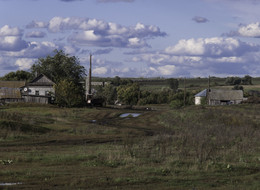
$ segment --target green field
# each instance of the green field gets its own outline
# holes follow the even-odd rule
[[[141,90],[144,90],[158,92],[165,88],[169,88],[169,86],[167,83],[167,79],[165,78],[121,78],[127,80],[131,80],[135,82],[138,82]],[[199,78],[185,78],[187,79],[181,78],[177,78],[179,82],[179,89],[183,90],[185,86],[188,91],[193,91],[193,90],[197,91],[202,90],[208,88],[209,79],[207,78],[203,78],[197,77]],[[210,80],[210,87],[213,88],[226,88],[231,89],[235,86],[228,86],[225,84],[226,78],[211,77]],[[255,90],[260,91],[260,77],[254,77],[256,78],[252,78],[252,85],[242,85],[245,91],[246,92],[250,90]],[[92,80],[97,81],[111,81],[114,79],[112,78],[95,78]]]
[[[223,190],[232,189],[247,189],[258,190],[260,186],[260,105],[245,105],[217,107],[192,106],[176,110],[169,109],[167,105],[155,107],[152,111],[113,109],[103,108],[79,108],[69,109],[46,106],[15,104],[0,108],[0,189],[172,189],[198,190],[215,189]],[[123,113],[142,113],[139,117],[128,117],[124,118],[118,117]],[[12,186],[3,186],[3,183],[20,183]]]

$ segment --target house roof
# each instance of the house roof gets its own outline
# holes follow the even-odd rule
[[[215,100],[238,100],[243,99],[243,91],[241,90],[229,90],[215,89],[211,89],[209,93],[209,98]]]
[[[195,97],[206,97],[207,95],[207,89],[204,89],[204,90],[195,95]]]
[[[53,86],[55,83],[51,80],[45,75],[43,74],[41,74],[35,78],[30,82],[26,85],[28,86]]]
[[[25,81],[0,81],[0,88],[20,88],[24,86],[25,85]]]

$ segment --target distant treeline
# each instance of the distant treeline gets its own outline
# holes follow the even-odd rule
[[[210,77],[210,85],[213,86],[223,86],[230,85],[228,86],[239,85],[249,85],[253,84],[256,85],[260,84],[260,77],[255,77],[255,78],[248,75],[247,75],[243,77],[222,77],[224,78],[217,77],[213,77],[215,76]],[[168,85],[167,80],[172,78],[121,78],[121,80],[127,81],[131,81],[139,84],[140,85]],[[207,87],[209,78],[203,78],[199,77],[193,78],[179,78],[173,78],[179,80],[179,87],[182,88],[184,87],[184,79],[186,83],[186,87]],[[113,81],[118,80],[117,76],[113,78],[111,78],[93,77],[94,81]]]

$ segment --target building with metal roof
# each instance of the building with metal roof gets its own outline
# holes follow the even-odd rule
[[[243,91],[241,90],[236,90],[218,89],[204,89],[204,90],[195,95],[195,105],[201,105],[203,99],[206,99],[207,104],[210,105],[226,105],[235,104],[239,104],[244,100],[245,100],[243,96]]]

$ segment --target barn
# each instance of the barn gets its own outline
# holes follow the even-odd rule
[[[209,105],[226,105],[235,104],[239,104],[244,100],[245,100],[243,96],[243,91],[241,90],[236,90],[218,89],[204,89],[204,90],[195,95],[195,105],[201,105],[204,98],[208,104]]]

